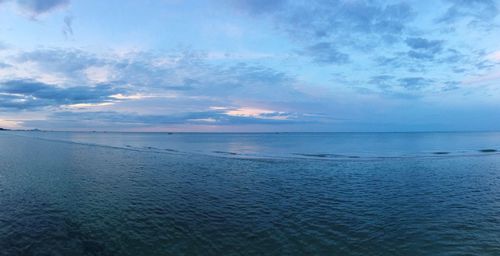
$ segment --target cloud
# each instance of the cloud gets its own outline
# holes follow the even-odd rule
[[[65,122],[77,123],[87,119],[86,123],[92,122],[96,126],[108,125],[112,126],[117,122],[124,127],[127,122],[139,127],[184,123],[196,125],[206,124],[219,125],[268,124],[293,123],[302,122],[313,119],[302,115],[306,111],[301,104],[313,103],[314,99],[296,88],[298,82],[294,76],[257,63],[233,62],[225,63],[213,62],[201,52],[185,51],[176,51],[163,53],[139,52],[93,54],[84,50],[51,48],[24,52],[15,52],[8,58],[10,67],[3,71],[4,81],[0,82],[0,107],[5,113],[23,110],[23,112],[36,111],[55,113],[71,110],[94,113],[76,115],[82,120],[69,121],[60,116],[52,115],[46,124],[62,127]],[[231,105],[223,109],[206,111],[209,107],[216,105]],[[261,110],[250,115],[244,115],[251,109]],[[29,123],[35,127],[45,127],[40,123]]]
[[[25,10],[31,13],[31,15],[35,16],[46,13],[67,6],[70,2],[70,0],[16,0],[17,4]]]
[[[412,90],[419,90],[430,85],[433,81],[429,79],[421,77],[405,77],[407,78],[402,78],[398,79],[399,85],[407,89]]]
[[[440,52],[442,49],[443,41],[437,40],[429,40],[422,38],[407,38],[405,41],[408,46],[415,50],[423,50],[428,51],[434,53]]]
[[[429,92],[435,93],[441,91],[450,91],[460,89],[461,83],[453,80],[446,79],[443,81],[438,81],[423,77],[407,77],[397,78],[396,76],[388,75],[379,75],[371,77],[369,84],[375,85],[381,89],[383,94],[391,97],[400,98],[420,98]]]
[[[228,109],[223,113],[226,115],[233,117],[250,117],[258,119],[275,120],[290,120],[290,118],[294,116],[290,113],[275,111],[266,109],[252,108],[247,108],[243,107],[245,108],[238,108]]]
[[[349,62],[349,55],[342,53],[337,50],[333,44],[324,42],[321,42],[305,48],[306,49],[300,53],[307,55],[312,57],[314,62],[322,64],[343,64]]]
[[[70,127],[76,129],[95,126],[113,128],[165,126],[174,124],[205,125],[270,125],[329,122],[328,118],[314,110],[314,106],[319,104],[314,98],[297,89],[299,82],[295,77],[285,72],[256,63],[234,62],[223,63],[212,61],[201,52],[185,51],[176,51],[160,53],[146,52],[109,53],[97,55],[83,50],[51,48],[24,52],[16,52],[7,59],[12,66],[4,76],[14,78],[0,82],[0,108],[5,112],[20,111],[42,111],[48,113],[46,120],[33,121],[24,123],[26,127],[38,127],[51,129],[55,127]],[[38,75],[58,77],[54,83],[44,82]],[[306,115],[312,108],[315,115]],[[29,69],[29,73],[15,71]],[[227,106],[212,109],[211,106]]]
[[[182,7],[182,17],[201,16],[190,21],[234,24],[248,33],[239,34],[242,45],[232,41],[222,44],[203,40],[195,44],[208,50],[177,49],[169,50],[122,50],[98,49],[99,53],[80,48],[61,48],[56,45],[68,45],[58,40],[50,40],[56,47],[46,48],[31,46],[29,51],[17,42],[9,42],[10,49],[0,50],[0,107],[4,113],[40,111],[50,118],[49,122],[92,122],[142,125],[185,124],[227,125],[252,123],[279,124],[290,122],[329,122],[338,116],[360,120],[391,110],[398,112],[401,107],[395,103],[405,102],[406,106],[452,94],[482,93],[499,97],[495,87],[467,89],[465,81],[486,76],[499,65],[494,42],[498,33],[487,33],[468,25],[477,21],[496,30],[496,3],[488,0],[423,2],[398,0],[317,0],[275,1],[253,0],[219,0],[237,10],[226,14],[227,9],[216,9],[219,18],[204,14],[206,7],[195,6],[196,10]],[[34,16],[52,12],[68,5],[69,1],[19,1],[21,8]],[[55,25],[69,39],[73,38],[73,17],[63,13],[64,26]],[[37,24],[21,24],[38,30],[42,24],[49,26],[52,22]],[[115,44],[104,35],[96,35],[107,43]],[[222,48],[251,52],[224,52]],[[248,58],[254,52],[262,53],[258,57]],[[146,34],[155,33],[148,27],[144,27]],[[126,30],[115,31],[126,38]],[[149,44],[158,46],[157,37]],[[476,82],[493,84],[495,80]],[[319,116],[315,119],[306,115],[312,114]],[[224,106],[221,110],[210,106]],[[174,36],[171,40],[183,40]],[[264,25],[256,29],[255,24]]]
[[[500,62],[500,51],[497,51],[493,52],[488,55],[487,54],[487,59],[494,62]]]
[[[179,124],[186,126],[209,125],[225,126],[236,125],[253,125],[257,124],[266,125],[275,125],[305,123],[311,123],[316,121],[296,118],[291,118],[289,113],[267,113],[260,117],[250,116],[242,116],[230,115],[221,111],[213,110],[211,111],[187,112],[179,112],[175,114],[139,114],[131,112],[101,111],[88,111],[84,112],[68,111],[61,111],[52,113],[44,120],[35,120],[25,121],[23,125],[30,127],[37,127],[45,129],[52,129],[55,127],[65,127],[71,129],[80,129],[86,127],[92,128],[106,126],[112,124],[113,128],[128,128],[167,126]]]
[[[454,23],[464,19],[468,19],[471,24],[479,22],[490,22],[497,16],[499,11],[497,4],[494,0],[447,0],[451,4],[444,15],[441,16],[438,20],[438,22],[450,23]]]
[[[245,9],[256,9],[260,10],[265,9],[274,14],[273,19],[279,29],[284,31],[293,37],[300,36],[303,40],[307,37],[314,39],[323,39],[327,37],[335,37],[340,40],[341,36],[353,39],[358,33],[365,34],[381,35],[399,34],[405,30],[406,25],[414,16],[412,9],[407,3],[386,4],[385,2],[377,1],[354,1],[336,0],[328,1],[315,0],[311,1],[277,1],[273,5],[268,4],[276,1],[237,1],[246,3],[238,7]]]
[[[21,122],[18,122],[10,120],[0,119],[0,128],[5,128],[14,129],[21,128],[20,123]]]
[[[121,92],[121,90],[111,85],[83,86],[77,86],[64,88],[35,81],[27,80],[9,80],[0,82],[0,109],[33,109],[51,106],[55,107],[63,105],[69,105],[81,103],[98,103],[109,102],[113,99],[110,96]]]
[[[24,52],[13,57],[16,61],[16,65],[19,69],[25,65],[30,65],[31,73],[39,73],[45,76],[51,74],[57,77],[67,85],[80,84],[116,83],[125,85],[131,94],[136,93],[170,91],[176,91],[186,95],[222,97],[239,97],[244,94],[247,99],[285,99],[300,98],[300,93],[292,88],[297,82],[293,76],[259,64],[250,64],[242,62],[232,62],[225,64],[218,64],[212,63],[203,52],[184,51],[167,53],[135,52],[119,55],[111,53],[98,56],[81,50],[71,49],[41,49],[36,51]],[[274,90],[278,93],[269,94],[269,90]],[[23,78],[38,79],[38,77],[21,77]],[[32,72],[38,68],[39,72]]]
[[[368,83],[371,84],[375,85],[380,88],[384,89],[389,88],[392,86],[392,80],[396,77],[389,75],[377,75],[371,77]]]
[[[489,69],[495,65],[495,63],[485,58],[485,54],[467,49],[457,50],[453,48],[446,48],[444,41],[438,40],[429,40],[421,38],[407,38],[405,41],[405,47],[399,51],[383,56],[378,56],[374,58],[375,65],[372,70],[382,69],[384,73],[390,71],[417,73],[423,74],[431,79],[436,79],[436,77],[441,77],[445,74],[449,74],[450,77],[460,74],[465,75],[473,75],[483,70]]]
[[[415,59],[430,60],[434,59],[435,55],[441,52],[443,48],[443,41],[439,40],[428,40],[423,38],[414,37],[410,38],[406,38],[405,42],[412,50],[408,51],[408,56]]]
[[[237,1],[238,5],[233,5],[241,10],[255,14],[263,13],[270,18],[280,32],[286,34],[298,44],[300,48],[297,52],[303,56],[309,56],[314,62],[322,64],[345,64],[349,58],[349,50],[371,51],[380,46],[397,42],[399,38],[407,29],[408,23],[412,21],[415,15],[410,5],[406,2],[390,3],[383,1],[358,1],[334,0],[330,1],[312,0],[310,1]]]
[[[460,88],[460,84],[462,83],[455,81],[446,81],[444,84],[444,85],[442,89],[444,91],[451,91],[456,90]]]
[[[97,66],[106,64],[105,59],[97,58],[94,54],[84,51],[76,49],[43,48],[32,51],[24,51],[13,57],[19,62],[29,62],[38,63],[44,71],[73,75],[89,66]]]
[[[275,0],[271,1],[267,0],[229,0],[229,3],[233,4],[234,6],[243,10],[251,14],[260,14],[274,12],[279,10],[284,6],[287,1],[288,0]]]
[[[380,90],[384,93],[392,93],[403,88],[409,90],[422,89],[428,81],[443,81],[443,83],[427,83],[438,88],[447,80],[454,81],[460,78],[447,76],[474,76],[497,65],[492,54],[488,57],[483,53],[491,51],[476,41],[490,36],[472,26],[461,26],[450,30],[450,24],[464,21],[468,24],[481,23],[491,29],[495,28],[494,20],[498,15],[497,1],[489,0],[444,0],[431,3],[406,1],[356,0],[334,0],[330,1],[314,0],[310,1],[300,0],[297,1],[281,1],[274,6],[263,1],[238,1],[238,5],[230,5],[253,15],[250,17],[270,20],[278,32],[287,36],[295,46],[294,54],[308,58],[327,72],[326,64],[335,64],[336,72],[354,73],[341,80],[333,78],[340,86],[351,86],[358,88],[367,85],[376,88],[367,88],[371,91]],[[390,73],[395,75],[393,79],[381,80],[373,79],[380,74]],[[427,79],[427,81],[408,79],[417,76]]]
[[[73,21],[73,17],[71,16],[65,16],[63,22],[64,20],[64,24],[62,30],[63,35],[68,39],[69,38],[73,36],[73,29],[72,25]]]

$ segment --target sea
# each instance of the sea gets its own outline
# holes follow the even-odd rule
[[[500,132],[342,133],[145,133],[87,132],[0,131],[0,255],[500,255]]]

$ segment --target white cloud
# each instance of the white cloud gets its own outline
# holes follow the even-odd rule
[[[284,112],[282,112],[271,110],[258,108],[242,107],[244,108],[239,108],[226,111],[225,114],[231,116],[246,117],[250,117],[260,119],[281,120],[285,120],[289,119],[289,115]]]
[[[113,102],[105,102],[101,103],[80,103],[76,104],[62,105],[61,108],[78,109],[94,108],[97,107],[110,106],[114,104]]]
[[[217,120],[213,118],[202,118],[198,119],[189,119],[186,121],[197,122],[213,123],[217,122]]]
[[[94,83],[106,83],[112,81],[116,76],[116,72],[112,67],[108,66],[93,66],[88,68],[83,71],[85,75],[88,80]]]
[[[0,128],[4,128],[13,129],[19,128],[21,127],[20,122],[16,121],[0,119]]]
[[[488,60],[496,62],[500,62],[500,50],[498,51],[497,51],[490,53],[487,57]]]
[[[114,94],[116,95],[112,95],[109,97],[114,99],[121,100],[138,100],[150,97],[152,96],[148,96],[140,94],[133,94],[129,95],[119,94]]]

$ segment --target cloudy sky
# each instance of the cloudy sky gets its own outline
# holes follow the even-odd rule
[[[0,0],[0,127],[63,130],[163,131],[425,131],[500,130],[500,0],[426,0],[422,1],[322,0],[93,0]]]

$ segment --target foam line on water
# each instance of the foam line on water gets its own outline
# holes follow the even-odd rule
[[[97,147],[101,147],[113,149],[136,151],[136,152],[157,153],[171,155],[200,155],[216,157],[239,159],[256,159],[279,160],[290,160],[294,159],[328,161],[372,161],[377,160],[400,159],[437,158],[448,158],[474,156],[483,156],[500,155],[500,151],[492,148],[488,148],[465,151],[438,151],[418,153],[410,155],[368,155],[325,153],[291,153],[283,155],[263,154],[252,154],[229,151],[215,150],[206,152],[194,151],[183,151],[171,148],[164,148],[149,146],[135,146],[128,144],[121,146],[92,143],[70,140],[43,137],[9,132],[3,132],[4,135],[8,134],[10,135],[46,141],[56,142]]]

